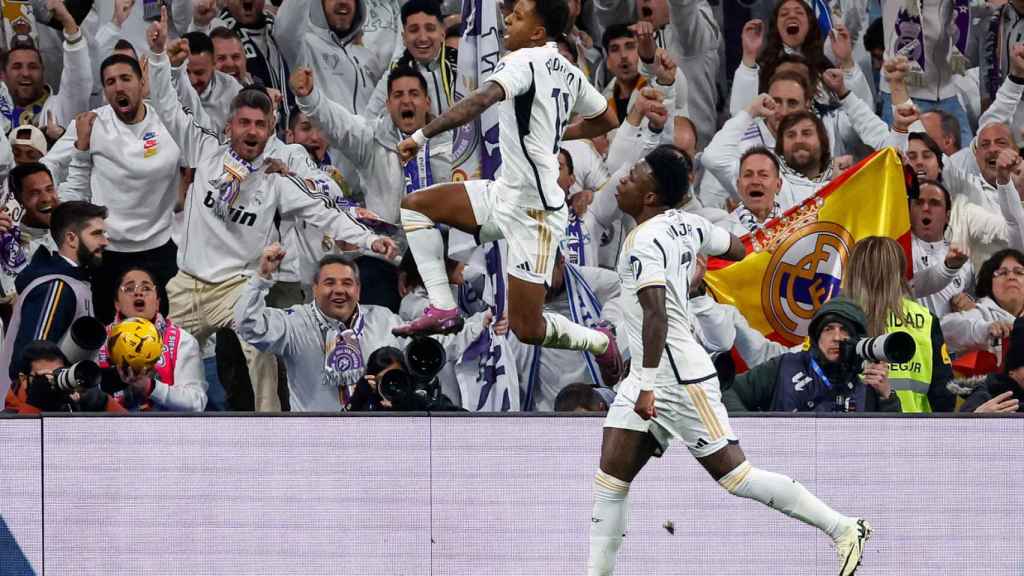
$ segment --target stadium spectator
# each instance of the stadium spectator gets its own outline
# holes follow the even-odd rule
[[[853,58],[852,36],[842,22],[835,21],[828,39],[835,63],[825,54],[825,40],[816,17],[808,3],[801,0],[785,0],[777,3],[767,23],[767,33],[763,21],[755,18],[744,25],[741,35],[742,59],[734,74],[730,102],[730,111],[734,115],[749,105],[752,96],[767,90],[771,78],[779,72],[792,55],[799,55],[805,62],[810,80],[824,79],[828,70],[835,70],[841,82],[857,95],[860,100],[870,105],[875,101],[869,85]],[[822,105],[834,107],[840,96],[829,83],[815,81],[809,85],[814,93],[809,98]]]
[[[957,97],[954,76],[963,73],[969,65],[967,50],[972,14],[954,18],[954,2],[943,0],[930,0],[926,3],[882,2],[883,29],[885,40],[885,58],[889,59],[898,54],[907,54],[911,63],[911,86],[910,95],[919,109],[923,111],[939,109],[949,112],[957,118],[961,131],[961,142],[971,140],[970,127],[966,112]],[[892,116],[891,104],[895,99],[884,77],[880,86],[882,101],[882,113],[884,121],[891,122]]]
[[[598,249],[603,233],[603,228],[589,210],[588,196],[592,202],[594,192],[580,190],[576,183],[573,158],[563,147],[559,152],[559,185],[565,193],[569,212],[565,235],[561,244],[561,250],[569,263],[579,266],[597,266],[599,261],[598,256]]]
[[[302,68],[310,68],[319,80],[319,88],[327,99],[345,108],[349,114],[358,115],[368,104],[380,75],[372,73],[370,64],[374,57],[370,47],[359,41],[367,21],[367,0],[295,0],[282,3],[274,27],[274,37],[292,71]],[[361,182],[359,171],[362,163],[337,147],[332,147],[330,153],[335,164],[347,178],[354,192],[358,194],[379,191],[376,187]]]
[[[339,411],[348,403],[353,388],[365,373],[365,367],[371,353],[382,347],[397,345],[405,341],[392,336],[391,329],[401,324],[401,318],[380,306],[360,304],[361,285],[358,268],[352,260],[338,255],[325,256],[321,261],[313,283],[314,301],[310,304],[295,306],[286,311],[267,308],[263,300],[274,282],[273,277],[286,253],[278,243],[265,248],[259,264],[259,272],[246,283],[234,311],[236,329],[241,339],[261,350],[279,355],[285,360],[289,377],[290,406],[293,411]]]
[[[140,318],[148,320],[155,325],[163,343],[163,350],[160,358],[150,371],[135,373],[129,366],[112,366],[106,343],[99,351],[99,363],[101,367],[114,369],[106,371],[125,389],[114,397],[128,410],[203,412],[207,402],[207,384],[204,379],[199,344],[193,336],[170,321],[159,310],[160,300],[154,273],[141,266],[129,266],[122,271],[114,284],[113,303],[116,314],[113,323],[108,328],[108,333],[118,323],[127,318]]]
[[[432,115],[437,116],[448,110],[453,102],[458,61],[457,49],[447,48],[444,43],[445,31],[439,0],[411,0],[401,7],[402,37],[405,51],[391,63],[390,68],[415,68],[423,77],[428,87],[427,92],[430,98]],[[385,74],[377,83],[366,107],[358,113],[368,118],[375,119],[387,111],[389,75]]]
[[[889,381],[900,398],[902,412],[948,412],[954,410],[955,398],[946,386],[952,377],[952,369],[939,321],[927,308],[910,299],[911,293],[904,275],[907,269],[906,256],[902,248],[894,239],[872,236],[858,240],[848,258],[841,283],[842,294],[856,303],[865,311],[867,336],[875,336],[896,331],[909,331],[916,344],[915,355],[906,363],[891,363],[889,367]]]
[[[211,42],[213,46],[214,62],[217,71],[230,75],[243,87],[252,84],[253,80],[249,73],[247,61],[241,38],[235,31],[223,26],[212,29],[210,33]]]
[[[60,347],[54,343],[46,340],[37,340],[28,343],[23,350],[17,376],[10,389],[6,393],[6,405],[3,411],[24,414],[36,414],[43,412],[73,411],[78,412],[111,412],[118,413],[126,411],[121,405],[98,386],[83,388],[79,387],[67,392],[61,391],[55,384],[55,372],[68,368],[68,362]]]
[[[762,229],[776,219],[782,216],[783,210],[777,199],[782,184],[780,163],[773,152],[764,147],[756,146],[746,150],[740,159],[740,167],[736,185],[741,200],[736,209],[731,212],[723,224],[732,233],[738,237]]]
[[[952,352],[957,355],[973,350],[989,351],[993,343],[1009,336],[1016,318],[1024,314],[1024,254],[1014,249],[1006,249],[997,252],[981,266],[978,276],[976,295],[978,300],[972,309],[948,314],[941,318],[942,328]]]
[[[56,252],[58,248],[50,231],[50,223],[53,210],[61,204],[48,169],[41,163],[28,163],[16,167],[10,173],[7,183],[13,196],[20,208],[20,220],[16,223],[9,212],[0,212],[0,235],[11,234],[14,242],[6,245],[3,263],[4,293],[13,294],[14,279],[28,264],[29,258],[34,255],[40,246],[45,246],[50,252]]]
[[[1021,412],[1024,399],[1024,320],[1018,319],[1014,323],[1008,341],[1008,350],[1005,361],[999,372],[990,374],[971,391],[960,408],[960,412],[994,413]]]
[[[59,0],[47,0],[47,7],[53,11],[53,18],[62,25],[64,34],[63,51],[64,66],[59,89],[56,93],[44,83],[43,59],[33,40],[28,35],[17,35],[10,40],[5,60],[3,84],[0,88],[0,111],[3,117],[0,121],[2,131],[7,134],[13,126],[32,124],[44,130],[49,142],[54,142],[62,135],[64,126],[68,125],[76,114],[88,110],[93,81],[89,53],[82,32],[63,2]]]
[[[11,130],[8,138],[13,154],[14,163],[18,165],[38,162],[48,152],[48,145],[45,136],[41,130],[32,124],[23,124]]]
[[[264,153],[274,125],[272,101],[265,91],[250,89],[241,91],[232,103],[229,143],[223,144],[219,137],[193,124],[180,105],[171,84],[169,59],[164,52],[166,41],[166,19],[150,26],[150,77],[154,108],[182,152],[183,163],[196,169],[195,181],[207,187],[205,195],[193,188],[186,201],[185,224],[189,231],[178,251],[179,274],[167,284],[170,317],[203,344],[216,329],[230,325],[233,308],[260,253],[260,246],[271,234],[278,218],[301,218],[329,233],[332,240],[389,255],[395,250],[392,240],[371,235],[369,231],[335,208],[332,199],[322,192],[317,182],[279,174],[286,169],[268,161]],[[279,410],[274,358],[243,344],[258,410]],[[210,251],[212,241],[219,244],[217,252]]]
[[[51,233],[59,251],[52,253],[43,246],[34,253],[28,265],[17,277],[16,286],[18,295],[0,354],[0,391],[5,394],[19,364],[22,352],[29,343],[37,339],[58,343],[73,322],[81,316],[93,316],[93,306],[89,275],[100,266],[107,243],[105,219],[107,215],[107,208],[80,201],[60,203],[51,214]]]
[[[171,238],[172,212],[177,200],[179,184],[178,179],[181,150],[153,107],[142,99],[142,71],[137,60],[127,56],[115,54],[107,58],[101,66],[105,98],[110,105],[80,115],[74,124],[75,150],[67,179],[60,190],[64,199],[93,201],[109,207],[108,233],[110,242],[102,264],[93,279],[95,316],[106,324],[115,316],[111,299],[116,278],[128,267],[145,264],[153,271],[158,289],[161,293],[177,272],[176,247]]]
[[[187,42],[187,51],[182,50],[186,65],[182,66],[175,57],[170,58],[175,71],[171,74],[180,102],[191,110],[198,123],[218,134],[223,134],[230,112],[231,102],[242,87],[234,77],[217,69],[214,64],[215,59],[213,43],[208,36],[200,32],[190,32],[183,37]]]
[[[948,192],[941,183],[931,180],[920,180],[916,195],[909,198],[912,241],[912,257],[914,272],[912,286],[913,294],[919,303],[925,306],[937,317],[941,319],[951,311],[951,299],[965,292],[974,292],[974,269],[965,253],[957,246],[944,239],[954,205]],[[935,158],[930,149],[926,147],[908,153],[908,157],[918,159],[927,154]],[[980,208],[973,205],[966,206],[984,212]],[[914,142],[923,143],[919,138]],[[1002,220],[994,216],[996,221]]]
[[[427,84],[420,73],[410,68],[395,68],[388,74],[387,114],[372,121],[352,113],[342,104],[331,99],[322,87],[325,77],[321,76],[314,81],[314,71],[300,67],[293,76],[291,82],[300,110],[317,123],[332,146],[357,163],[359,176],[369,193],[366,199],[366,207],[387,222],[398,223],[401,200],[407,194],[420,188],[450,180],[451,169],[451,135],[441,135],[420,152],[420,158],[403,166],[398,157],[397,148],[398,142],[425,126],[430,109],[430,97]]]
[[[612,2],[596,2],[592,9],[597,22],[606,30],[614,24],[632,24],[643,21],[653,26],[656,46],[667,50],[672,61],[679,65],[681,77],[685,79],[687,96],[686,115],[695,124],[700,148],[707,144],[716,131],[718,93],[716,80],[719,74],[719,51],[722,35],[710,4],[705,0],[627,0]]]
[[[888,380],[889,368],[885,363],[870,363],[862,368],[860,359],[851,356],[843,343],[849,340],[855,341],[866,336],[866,318],[862,309],[855,302],[838,296],[826,302],[815,314],[809,326],[810,350],[785,353],[769,360],[736,377],[731,386],[723,392],[723,402],[729,411],[838,412],[900,412],[900,400]]]
[[[944,110],[933,110],[920,114],[920,119],[928,135],[937,143],[943,154],[952,156],[962,149],[960,127],[956,116]]]
[[[285,48],[279,46],[280,38],[273,35],[275,31],[275,15],[267,9],[265,0],[226,0],[219,17],[231,31],[237,35],[246,61],[245,70],[266,87],[275,89],[284,94],[287,89],[287,69]],[[243,85],[248,84],[239,79]],[[297,41],[298,37],[290,40]]]

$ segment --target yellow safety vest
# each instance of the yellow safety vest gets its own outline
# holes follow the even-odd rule
[[[902,412],[910,413],[933,412],[927,395],[932,382],[933,366],[933,345],[931,337],[933,316],[927,308],[910,299],[903,299],[903,315],[890,314],[885,332],[906,331],[913,337],[916,344],[915,355],[906,363],[889,363],[889,382],[901,401]]]

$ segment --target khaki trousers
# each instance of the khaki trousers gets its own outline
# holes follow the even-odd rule
[[[242,289],[249,278],[240,276],[215,284],[205,282],[180,270],[169,282],[166,287],[169,303],[169,316],[173,322],[192,334],[198,341],[200,348],[204,346],[208,338],[220,328],[233,328],[234,308]],[[254,393],[256,410],[260,412],[271,412],[280,411],[281,407],[277,392],[277,361],[273,354],[263,353],[240,339]]]

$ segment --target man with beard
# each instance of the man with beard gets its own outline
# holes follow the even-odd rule
[[[143,101],[143,78],[139,62],[129,56],[114,54],[105,59],[101,67],[104,94],[108,105],[80,115],[75,122],[75,148],[67,179],[61,186],[62,198],[95,201],[110,208],[109,230],[110,248],[93,283],[96,317],[106,324],[114,317],[113,304],[109,296],[114,290],[113,282],[127,267],[145,265],[153,271],[162,302],[165,285],[177,272],[175,244],[171,240],[172,215],[177,197],[181,150],[153,107]],[[168,312],[164,303],[162,313]]]
[[[105,219],[107,215],[106,208],[82,201],[69,201],[61,204],[51,213],[51,233],[59,251],[52,253],[43,247],[36,251],[27,267],[17,278],[16,285],[18,295],[3,347],[0,351],[0,397],[5,396],[16,367],[21,366],[20,353],[31,341],[42,340],[58,343],[76,319],[93,315],[92,294],[89,281],[92,273],[100,267],[107,244]]]
[[[387,114],[372,121],[352,113],[344,106],[330,99],[321,89],[323,82],[314,83],[314,72],[307,68],[301,68],[292,76],[291,85],[301,111],[320,126],[331,145],[356,162],[360,178],[370,193],[366,198],[366,207],[387,222],[400,223],[400,202],[405,195],[434,184],[448,181],[451,170],[451,135],[444,134],[419,152],[417,160],[404,165],[400,162],[397,147],[400,142],[426,125],[431,106],[427,83],[418,71],[408,68],[395,68],[388,76]]]
[[[93,83],[89,53],[81,31],[62,1],[48,0],[48,6],[53,12],[53,18],[62,24],[64,37],[63,50],[64,66],[59,93],[55,94],[44,82],[42,57],[31,38],[25,35],[19,35],[11,39],[4,72],[4,81],[0,88],[0,127],[6,133],[14,126],[30,123],[42,128],[51,123],[59,127],[68,125],[75,115],[89,109],[89,101]],[[58,129],[57,134],[47,134],[52,141],[60,136]]]
[[[0,242],[3,248],[2,272],[0,272],[0,286],[6,299],[15,297],[15,278],[28,264],[28,258],[42,246],[55,253],[58,248],[50,232],[51,213],[60,203],[51,175],[45,165],[38,163],[30,163],[17,166],[11,172],[7,181],[11,194],[17,205],[13,211],[0,211],[0,238],[10,234],[10,240]]]
[[[167,285],[171,319],[193,334],[202,345],[215,330],[230,325],[234,305],[260,254],[261,248],[274,233],[278,219],[304,220],[324,231],[332,242],[394,257],[396,249],[392,240],[374,235],[347,214],[336,209],[327,182],[318,179],[293,177],[265,153],[274,125],[273,104],[266,92],[258,89],[243,89],[234,99],[228,126],[229,141],[223,144],[219,136],[196,125],[180,105],[170,81],[171,69],[165,49],[166,41],[166,11],[148,33],[151,53],[149,70],[154,109],[181,150],[184,164],[195,169],[194,187],[185,200],[184,226],[188,229],[178,252],[179,272]],[[243,344],[259,411],[279,410],[274,358]]]
[[[431,112],[435,117],[448,110],[453,101],[458,58],[456,49],[448,48],[444,45],[445,31],[442,14],[437,0],[412,0],[401,7],[402,35],[405,49],[401,56],[393,62],[391,68],[408,67],[417,69],[426,81],[431,102]],[[375,119],[386,111],[386,102],[388,98],[387,77],[382,77],[378,82],[368,104],[360,113],[367,118]]]

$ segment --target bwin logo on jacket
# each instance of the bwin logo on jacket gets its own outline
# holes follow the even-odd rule
[[[244,206],[238,207],[231,207],[228,220],[231,222],[253,227],[256,220],[256,213],[246,211]],[[203,203],[208,208],[214,208],[215,204],[214,196],[212,191],[208,190]]]

